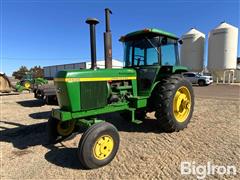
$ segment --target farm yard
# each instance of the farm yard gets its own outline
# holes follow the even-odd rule
[[[0,131],[1,153],[1,179],[91,179],[169,179],[196,178],[196,176],[182,176],[180,173],[180,165],[182,161],[189,161],[198,164],[205,165],[210,161],[215,164],[222,165],[235,165],[238,171],[240,164],[240,160],[239,156],[240,152],[240,131],[239,86],[219,85],[213,85],[206,87],[194,87],[195,97],[195,108],[194,113],[188,128],[176,133],[164,133],[155,128],[155,121],[152,114],[148,114],[148,117],[144,123],[140,125],[136,125],[125,121],[116,113],[105,116],[107,120],[115,125],[119,131],[120,135],[120,147],[116,157],[109,165],[95,170],[85,170],[81,168],[76,154],[79,141],[82,133],[77,134],[69,140],[57,144],[53,146],[47,144],[46,124],[52,108],[58,108],[54,105],[44,105],[41,101],[34,99],[33,94],[27,93],[10,96],[1,96],[1,112]],[[209,178],[216,178],[237,179],[237,176],[224,176],[216,175]]]

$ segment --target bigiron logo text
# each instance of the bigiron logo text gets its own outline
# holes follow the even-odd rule
[[[237,174],[237,170],[235,166],[233,165],[216,165],[210,162],[206,162],[208,163],[204,165],[202,164],[198,164],[194,161],[192,162],[182,161],[180,167],[181,171],[181,175],[195,175],[197,179],[203,179],[210,175],[231,175],[235,175]]]

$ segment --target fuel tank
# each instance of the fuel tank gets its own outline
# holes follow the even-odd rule
[[[122,69],[98,69],[94,70],[90,69],[78,70],[67,70],[59,71],[54,79],[54,83],[56,88],[58,102],[61,109],[62,110],[74,112],[100,108],[107,105],[107,100],[109,92],[108,91],[108,82],[119,81],[125,81],[127,80],[132,81],[133,87],[136,91],[136,70],[128,68],[124,68]]]

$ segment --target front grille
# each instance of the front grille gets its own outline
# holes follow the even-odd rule
[[[81,109],[84,110],[93,109],[103,107],[107,105],[107,82],[99,81],[97,82],[82,82],[80,85],[80,95]]]

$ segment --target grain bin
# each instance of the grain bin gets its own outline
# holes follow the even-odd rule
[[[216,28],[212,30],[209,34],[208,55],[208,69],[211,70],[217,70],[232,69],[236,69],[237,53],[238,33],[238,28],[224,22],[223,22]]]
[[[203,70],[204,56],[204,52],[205,36],[203,33],[193,28],[191,29],[181,37],[183,42],[180,52],[180,57],[181,65],[186,66],[188,67],[190,71],[201,71]]]
[[[231,73],[235,69],[236,69],[237,54],[238,36],[238,28],[235,27],[225,22],[222,22],[219,26],[214,29],[209,33],[208,42],[208,70],[213,73],[214,80],[221,80],[224,82],[226,78],[225,75],[228,78],[230,83],[230,77],[233,81],[235,75]],[[226,75],[229,74],[230,73],[230,75]]]

